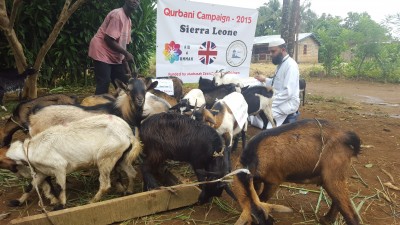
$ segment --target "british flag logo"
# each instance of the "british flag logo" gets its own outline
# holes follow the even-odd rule
[[[216,60],[217,54],[216,46],[213,42],[209,41],[203,42],[200,46],[198,53],[199,59],[203,64],[207,65],[211,64]]]

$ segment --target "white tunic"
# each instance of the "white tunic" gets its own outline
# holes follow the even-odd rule
[[[283,59],[283,63],[277,67],[276,74],[273,79],[266,79],[266,86],[273,86],[275,92],[274,96],[275,98],[272,104],[272,108],[273,116],[276,121],[277,126],[281,126],[287,116],[297,111],[299,107],[300,103],[299,94],[299,71],[297,63],[288,55]],[[257,118],[252,118],[250,123],[256,126],[262,128],[262,125],[260,126],[261,119],[258,115]],[[267,129],[272,128],[271,124],[269,122]],[[254,123],[252,120],[255,120]]]

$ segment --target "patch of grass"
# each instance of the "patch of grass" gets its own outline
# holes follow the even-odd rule
[[[308,101],[319,102],[325,101],[325,97],[320,95],[308,95],[307,97]]]
[[[346,103],[344,97],[340,97],[334,96],[336,97],[331,97],[326,99],[326,102],[329,102],[339,104],[344,104]]]

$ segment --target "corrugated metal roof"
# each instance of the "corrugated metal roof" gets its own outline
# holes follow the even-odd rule
[[[254,45],[266,44],[271,42],[271,41],[281,37],[280,35],[266,35],[268,36],[263,36],[255,37],[254,41]],[[319,45],[321,45],[319,41],[315,36],[313,33],[300,33],[299,36],[299,41],[300,41],[306,38],[310,37],[314,39]]]

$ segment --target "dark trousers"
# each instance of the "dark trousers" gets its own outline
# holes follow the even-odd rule
[[[125,83],[127,83],[129,79],[127,75],[126,74],[123,64],[108,64],[100,61],[94,60],[94,69],[96,85],[95,95],[103,94],[108,93],[110,82],[114,85],[114,88],[116,88],[115,79],[117,79]]]

